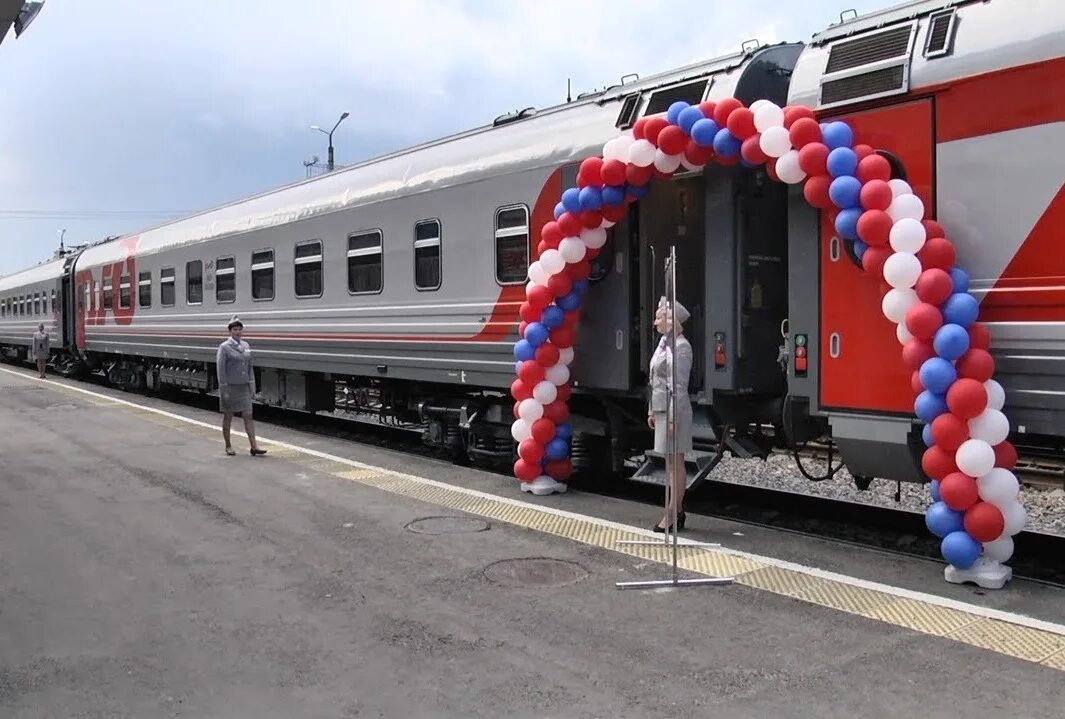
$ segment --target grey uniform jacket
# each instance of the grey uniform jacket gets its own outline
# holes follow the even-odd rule
[[[34,333],[33,338],[32,349],[34,357],[40,359],[46,359],[50,352],[50,336],[45,332],[43,333],[38,331]]]
[[[676,400],[678,412],[690,412],[689,382],[693,359],[692,348],[689,341],[682,335],[676,338]],[[651,396],[649,406],[649,414],[666,413],[668,404],[668,391],[670,379],[670,360],[667,354],[652,362],[650,369],[650,379]]]
[[[216,369],[220,389],[229,385],[249,384],[252,394],[256,393],[255,381],[250,346],[242,340],[238,343],[231,338],[222,343],[218,349],[216,360]]]

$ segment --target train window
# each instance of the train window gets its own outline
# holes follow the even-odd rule
[[[186,262],[186,296],[187,304],[192,305],[202,304],[203,300],[203,265],[201,260]]]
[[[108,274],[103,281],[103,297],[102,295],[103,303],[103,307],[105,310],[113,308],[113,286],[111,277]]]
[[[314,240],[297,244],[295,248],[295,294],[297,298],[304,298],[321,297],[323,290],[323,266],[322,243],[318,240]]]
[[[383,235],[378,229],[349,236],[347,253],[348,275],[348,290],[350,294],[376,293],[382,291],[383,279]]]
[[[174,306],[176,301],[175,272],[175,268],[162,268],[160,274],[160,304],[163,306]]]
[[[441,285],[441,226],[439,220],[428,220],[415,224],[414,255],[414,273],[416,290],[437,290]]]
[[[53,288],[51,291],[51,313],[54,314],[57,312],[56,297],[56,292]]]
[[[138,281],[138,306],[144,308],[151,307],[152,301],[152,275],[151,271],[139,272]]]
[[[236,296],[236,278],[235,257],[219,258],[216,262],[216,303],[230,303],[235,302]]]
[[[119,308],[123,309],[127,309],[131,308],[131,277],[127,274],[123,274],[120,276],[119,287]]]
[[[34,293],[32,302],[31,311],[31,315],[36,315],[40,314],[39,293]]]
[[[528,209],[523,206],[502,207],[496,211],[495,225],[496,279],[501,284],[518,284],[526,281],[529,259],[529,238]]]
[[[274,252],[271,248],[253,252],[251,263],[251,274],[252,296],[254,300],[272,300],[274,296],[274,279],[275,275]]]

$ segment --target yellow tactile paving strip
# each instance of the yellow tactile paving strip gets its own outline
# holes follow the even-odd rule
[[[1065,672],[1065,635],[971,612],[817,576],[713,548],[680,546],[678,566],[686,571],[707,576],[734,576],[738,584],[922,633],[945,638]],[[452,488],[431,484],[381,468],[355,467],[343,461],[322,457],[302,449],[264,440],[271,445],[270,456],[293,462],[304,469],[369,486],[420,501],[542,532],[589,545],[663,564],[671,563],[671,554],[664,545],[623,545],[621,540],[646,540],[649,535],[625,530],[590,517],[566,516],[528,504],[475,495],[456,487]],[[146,408],[98,398],[94,404],[122,409],[157,424],[213,439],[219,431]],[[78,389],[54,383],[54,388],[82,394]]]

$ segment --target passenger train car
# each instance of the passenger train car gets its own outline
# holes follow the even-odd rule
[[[855,127],[857,140],[878,147],[945,225],[959,247],[959,262],[978,278],[1016,433],[1028,449],[1060,453],[1065,432],[1065,264],[1060,228],[1065,219],[1065,157],[1055,150],[1065,139],[1065,10],[1051,0],[924,0],[834,24],[805,43],[747,44],[740,53],[616,85],[540,111],[530,108],[499,117],[491,124],[110,241],[0,280],[0,349],[10,357],[24,356],[33,323],[34,294],[46,299],[62,341],[63,368],[105,372],[114,384],[136,390],[214,388],[213,359],[229,318],[240,316],[255,354],[262,403],[309,411],[332,410],[338,381],[369,411],[423,425],[425,442],[471,460],[510,460],[515,340],[528,265],[563,188],[574,184],[578,162],[645,115],[660,113],[676,100],[759,99],[812,106],[822,118],[844,118]],[[655,342],[650,320],[662,288],[663,259],[672,245],[678,249],[678,297],[693,312],[687,328],[697,353],[690,386],[698,413],[696,443],[749,455],[829,437],[854,475],[920,481],[920,433],[914,430],[909,383],[892,326],[879,318],[879,289],[861,272],[851,247],[834,236],[829,221],[805,204],[801,193],[744,168],[716,166],[661,182],[616,225],[591,271],[592,288],[584,300],[574,372],[574,465],[615,471],[650,443],[644,422],[646,367]]]

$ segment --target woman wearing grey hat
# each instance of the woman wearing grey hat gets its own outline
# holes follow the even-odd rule
[[[654,531],[660,533],[667,531],[670,517],[676,509],[677,529],[684,529],[683,499],[686,487],[686,471],[683,454],[692,449],[692,410],[688,389],[693,354],[690,342],[684,337],[682,324],[691,315],[684,306],[676,302],[675,313],[671,312],[664,296],[660,301],[655,317],[655,328],[662,336],[650,362],[649,372],[651,392],[647,424],[654,430],[654,450],[666,457],[667,473],[672,482],[671,504],[664,518],[654,527]],[[675,367],[675,426],[677,453],[671,456],[667,433],[667,413],[671,365]],[[675,333],[676,356],[673,357],[670,333]]]
[[[253,397],[255,393],[255,380],[250,347],[242,338],[243,323],[235,316],[227,326],[231,337],[219,346],[216,359],[216,370],[219,387],[220,409],[224,415],[222,429],[226,454],[232,456],[236,454],[230,445],[230,430],[234,413],[241,413],[250,445],[251,456],[265,455],[267,451],[258,448],[254,431],[253,412]]]

